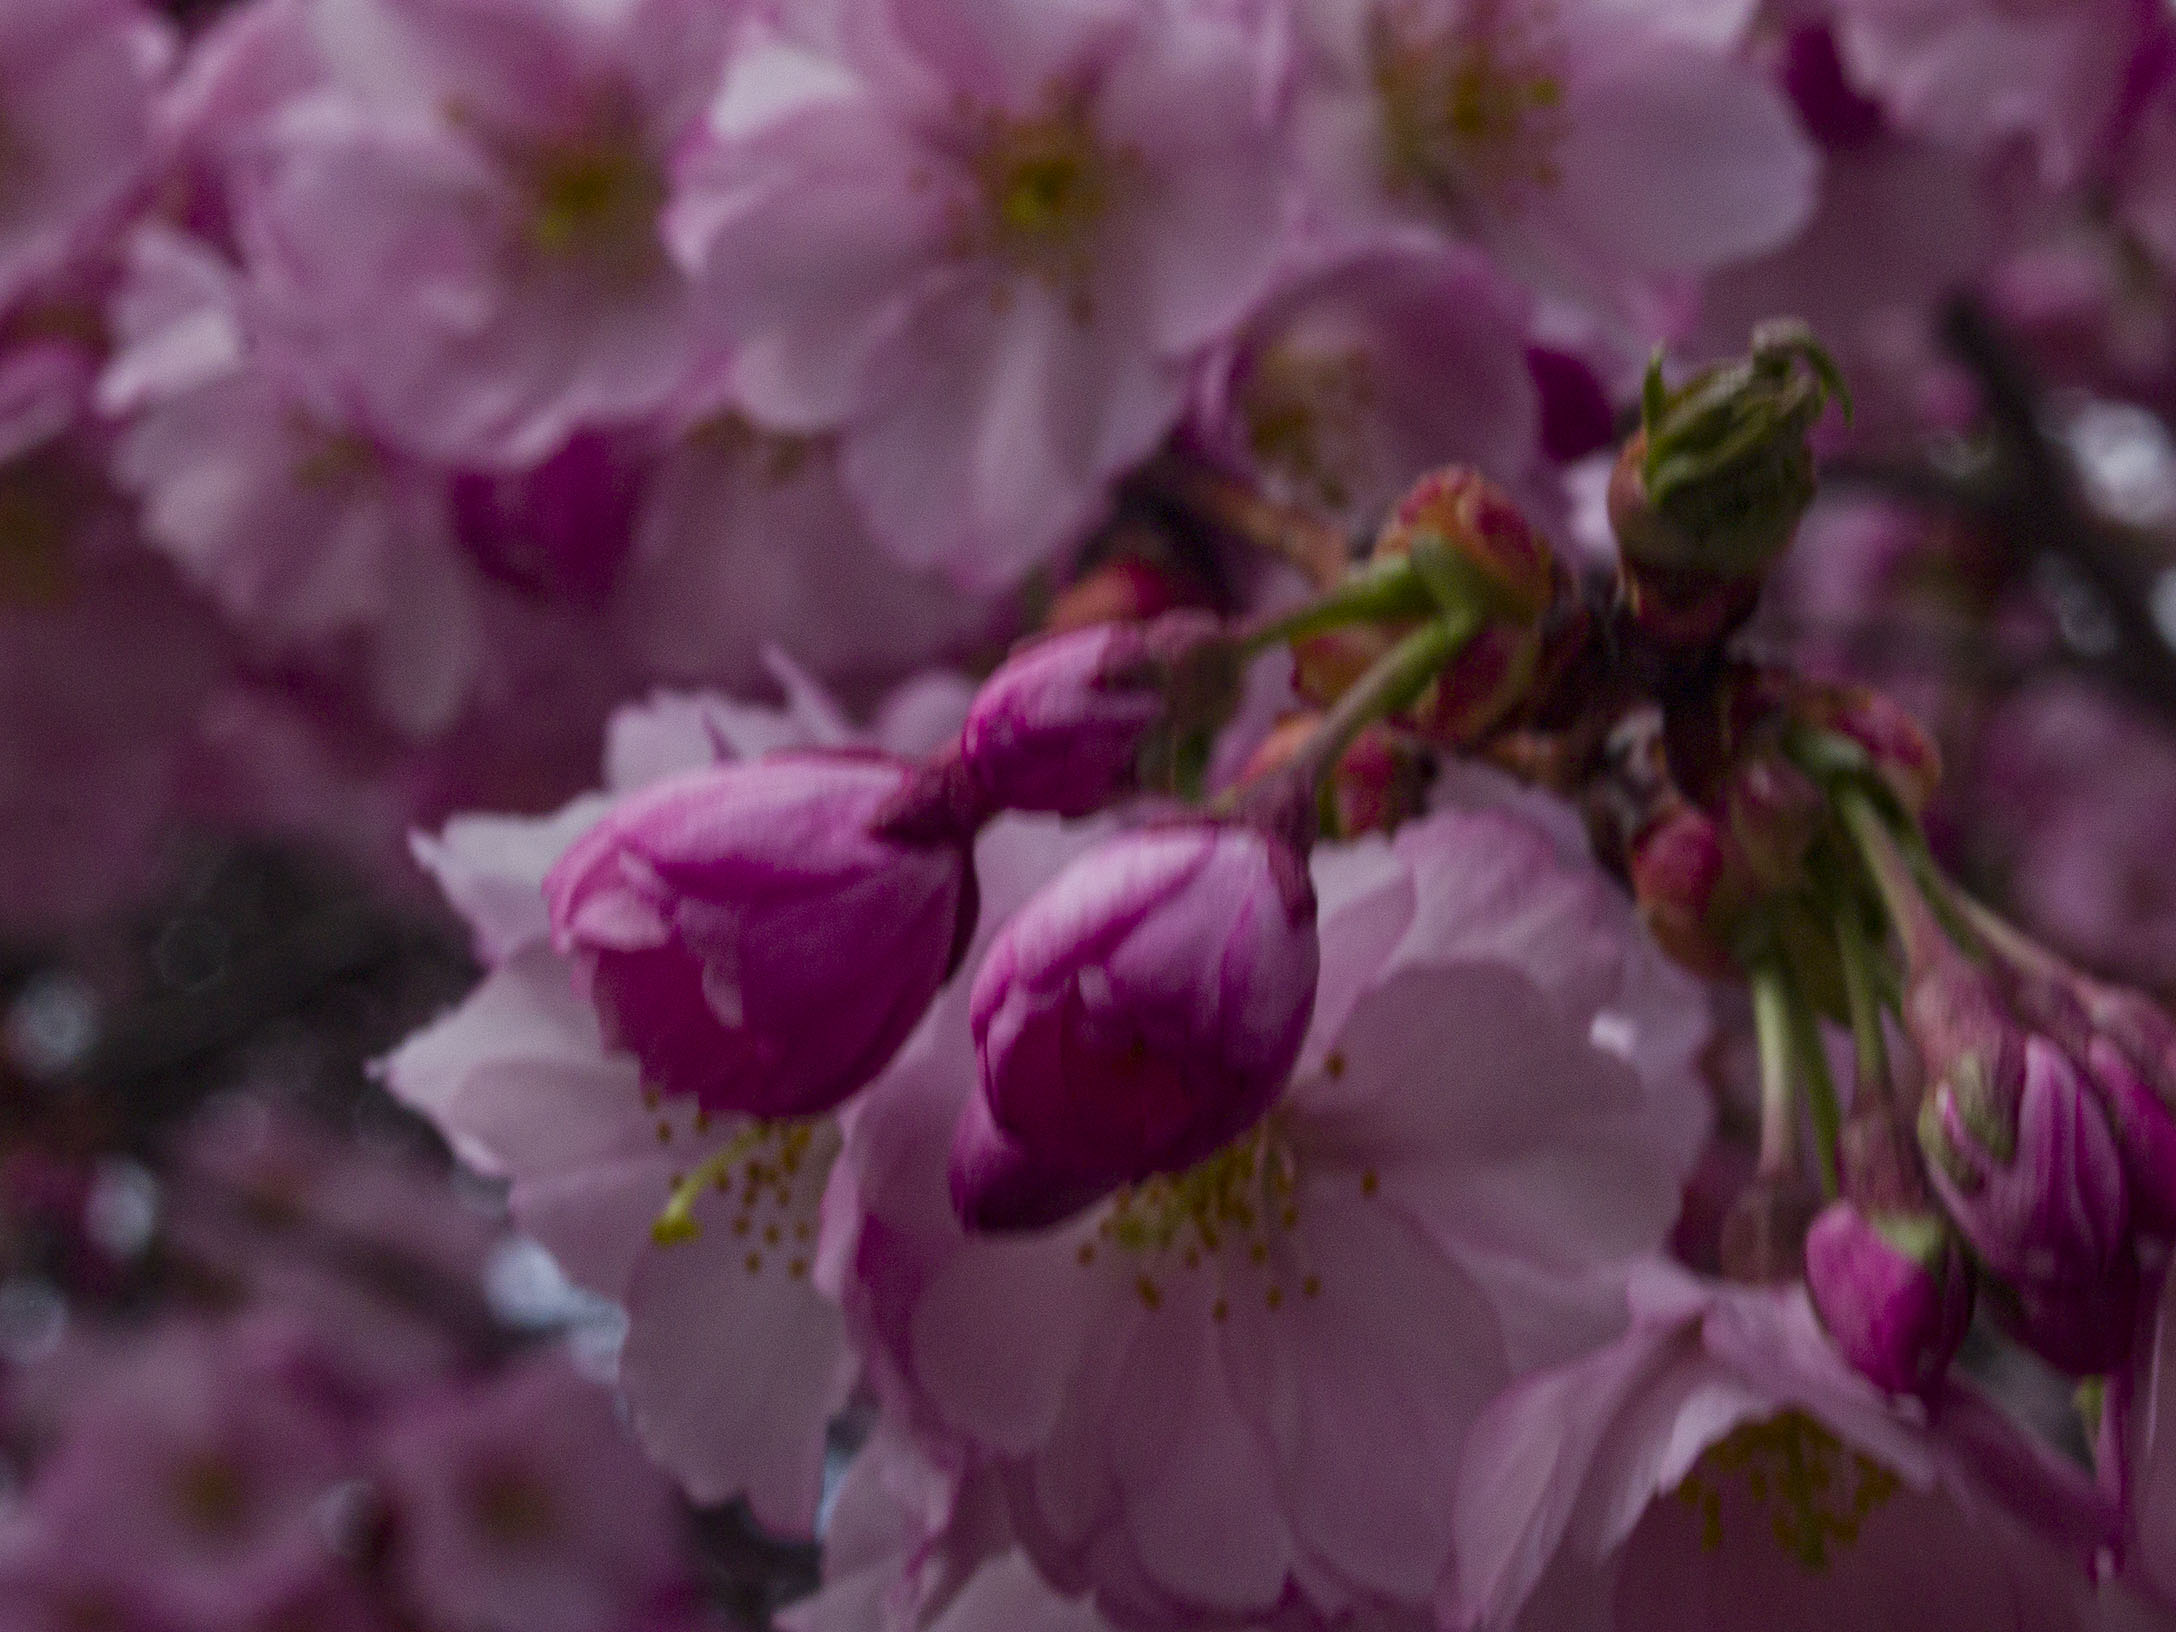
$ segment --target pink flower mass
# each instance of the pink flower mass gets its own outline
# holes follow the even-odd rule
[[[2154,0],[0,0],[0,1632],[2176,1632],[2176,12]]]

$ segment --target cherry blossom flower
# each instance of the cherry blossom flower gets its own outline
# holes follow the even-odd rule
[[[1464,246],[1401,244],[1336,255],[1326,264],[1286,278],[1206,374],[1196,421],[1206,444],[1259,478],[1268,492],[1288,502],[1307,504],[1350,525],[1371,525],[1426,471],[1450,462],[1472,465],[1501,482],[1517,483],[1537,455],[1538,397],[1525,360],[1526,303],[1478,253]]]
[[[2095,163],[2111,137],[2125,78],[2153,9],[2129,0],[1998,0],[1838,0],[1839,43],[1851,74],[1899,126],[1981,156],[2021,137],[2033,146],[2043,180],[2056,186],[2073,182]]]
[[[484,655],[477,590],[455,545],[444,480],[367,433],[302,350],[267,315],[238,272],[206,244],[151,226],[130,245],[130,275],[114,307],[119,349],[100,382],[100,406],[125,422],[113,459],[117,481],[141,497],[143,531],[268,652],[324,663],[358,644],[369,691],[386,717],[415,734],[443,730],[470,699]]]
[[[875,547],[841,481],[835,443],[827,437],[767,434],[729,412],[702,419],[678,440],[645,487],[614,621],[622,639],[646,671],[668,680],[747,688],[760,682],[763,646],[782,640],[813,672],[835,679],[881,680],[946,653],[976,634],[990,613],[933,575],[909,572]]]
[[[1924,1408],[1880,1394],[1828,1346],[1802,1291],[1707,1284],[1660,1263],[1631,1279],[1632,1326],[1619,1341],[1569,1365],[1526,1379],[1495,1403],[1472,1435],[1456,1492],[1459,1569],[1443,1600],[1452,1627],[1817,1628],[1911,1624],[1974,1631],[2095,1626],[2091,1560],[2112,1538],[2110,1508],[2076,1469],[2030,1440],[1969,1386],[1954,1380]]]
[[[697,0],[655,0],[607,9],[554,0],[326,0],[312,15],[332,84],[285,104],[264,129],[236,183],[241,236],[253,276],[323,348],[379,433],[435,458],[484,465],[532,464],[584,425],[625,421],[663,408],[709,348],[686,283],[667,257],[656,227],[669,153],[714,81],[726,9]]]
[[[996,1240],[962,1233],[942,1184],[954,1123],[976,1080],[966,1002],[949,993],[849,1124],[846,1163],[859,1211],[847,1288],[857,1329],[915,1419],[996,1462],[1028,1555],[1065,1592],[1092,1588],[1108,1613],[1169,1626],[1203,1614],[1240,1620],[1296,1599],[1330,1618],[1368,1603],[1423,1604],[1451,1558],[1443,1480],[1472,1421],[1513,1374],[1609,1336],[1619,1267],[1666,1231],[1706,1117],[1688,1066],[1705,1028],[1689,989],[1632,933],[1628,911],[1598,878],[1561,860],[1549,839],[1506,815],[1444,813],[1383,840],[1316,851],[1323,978],[1293,1086],[1267,1119],[1187,1173],[1148,1180],[1059,1229]]]
[[[0,219],[0,307],[12,306],[33,283],[60,271],[115,225],[141,180],[149,150],[152,92],[171,55],[172,42],[164,26],[133,0],[20,0],[0,16],[0,123],[8,133],[0,177],[8,203]]]
[[[403,1404],[374,1439],[375,1461],[400,1527],[397,1567],[408,1597],[430,1624],[508,1632],[624,1632],[644,1610],[688,1593],[690,1585],[674,1539],[676,1516],[669,1482],[646,1463],[614,1415],[610,1395],[554,1358],[526,1363],[488,1381],[421,1395]]]
[[[323,1612],[326,1627],[357,1625],[356,1606],[338,1587],[343,1563],[326,1541],[319,1505],[353,1471],[352,1449],[341,1424],[311,1399],[296,1369],[309,1363],[308,1344],[275,1323],[212,1328],[183,1323],[170,1325],[73,1402],[65,1437],[0,1535],[0,1592],[52,1605],[57,1624],[102,1615],[121,1625],[213,1632],[215,1628],[271,1629],[285,1616]]]
[[[1151,450],[1180,416],[1188,360],[1230,330],[1267,276],[1279,243],[1281,188],[1265,93],[1268,47],[1257,31],[1210,10],[1131,0],[913,0],[910,4],[850,3],[828,40],[774,34],[741,54],[680,177],[668,229],[685,262],[700,269],[740,345],[731,378],[742,407],[761,424],[792,433],[838,427],[843,473],[878,539],[911,568],[939,567],[968,588],[1007,586],[1072,543],[1104,507],[1110,482]]]
[[[1813,205],[1818,164],[1780,95],[1750,68],[1731,59],[1750,8],[1733,4],[1679,6],[1582,0],[1544,9],[1484,0],[1306,0],[1298,7],[1301,59],[1296,117],[1299,157],[1320,211],[1334,230],[1372,232],[1413,226],[1483,242],[1516,274],[1660,316],[1655,295],[1671,282],[1778,245],[1804,223]]]
[[[823,1290],[827,1191],[842,1133],[831,1116],[778,1123],[706,1116],[688,1102],[645,1097],[633,1060],[606,1050],[594,1012],[575,993],[571,966],[550,949],[542,875],[605,807],[592,796],[544,823],[502,818],[464,818],[418,850],[474,924],[493,972],[458,1011],[407,1042],[386,1064],[390,1086],[437,1123],[471,1166],[512,1180],[512,1213],[579,1284],[626,1305],[630,1324],[619,1377],[645,1445],[701,1501],[745,1493],[760,1521],[780,1531],[807,1531],[820,1496],[825,1427],[859,1374],[837,1306]],[[705,698],[662,698],[615,719],[607,784],[623,791],[730,754],[749,756],[791,743],[843,743],[850,731],[826,697],[805,684],[784,713]],[[926,749],[958,730],[966,688],[935,682],[897,693],[878,721],[875,739],[901,749]],[[1068,855],[1078,842],[1030,824],[1003,824],[982,842],[984,901],[1000,914],[1019,896],[1021,867],[991,869],[987,856],[1021,846]],[[658,1227],[677,1202],[679,1227]]]

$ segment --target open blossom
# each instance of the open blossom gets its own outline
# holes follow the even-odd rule
[[[374,1438],[375,1459],[398,1529],[396,1564],[406,1597],[432,1624],[494,1632],[628,1632],[641,1615],[691,1591],[674,1539],[678,1520],[669,1483],[645,1461],[616,1418],[609,1393],[556,1360],[544,1358],[483,1382],[449,1384],[403,1403]]]
[[[843,472],[877,537],[902,561],[983,589],[1012,583],[1073,542],[1104,507],[1112,479],[1149,452],[1179,417],[1189,360],[1233,325],[1266,277],[1279,242],[1281,185],[1265,111],[1266,45],[1253,29],[1208,8],[1083,0],[849,0],[831,39],[769,38],[739,56],[683,171],[669,225],[684,259],[699,267],[738,344],[732,384],[750,416],[779,430],[839,429]]]
[[[654,0],[606,9],[564,0],[348,0],[316,6],[312,18],[331,83],[284,106],[264,127],[236,181],[240,235],[252,268],[294,322],[315,336],[378,432],[437,459],[482,465],[531,464],[585,425],[624,421],[662,409],[710,349],[686,282],[666,254],[658,229],[669,154],[714,81],[726,9],[692,0]]]
[[[1689,986],[1663,972],[1602,880],[1562,863],[1546,839],[1507,816],[1446,814],[1405,827],[1393,841],[1317,849],[1323,977],[1299,1069],[1275,1112],[1188,1172],[1146,1180],[1060,1228],[998,1239],[964,1234],[943,1192],[954,1126],[976,1083],[969,1002],[950,993],[856,1114],[846,1156],[860,1213],[846,1286],[857,1325],[918,1417],[996,1463],[1027,1553],[1061,1590],[1093,1589],[1110,1612],[1159,1624],[1258,1615],[1296,1599],[1328,1617],[1373,1602],[1424,1603],[1451,1557],[1444,1475],[1485,1401],[1520,1368],[1564,1356],[1609,1333],[1612,1274],[1666,1230],[1705,1117],[1688,1065],[1703,1033]]]
[[[579,1284],[627,1306],[630,1325],[619,1376],[645,1446],[701,1501],[745,1494],[761,1522],[780,1531],[807,1532],[821,1491],[825,1428],[859,1375],[838,1308],[822,1289],[827,1194],[841,1133],[830,1116],[779,1124],[701,1115],[686,1101],[644,1100],[634,1061],[606,1049],[594,1012],[574,992],[571,965],[552,950],[541,880],[561,851],[603,812],[594,795],[548,820],[462,818],[419,851],[473,925],[492,972],[459,1010],[407,1042],[386,1064],[390,1087],[433,1120],[472,1167],[510,1179],[513,1214]],[[841,743],[848,729],[825,698],[803,685],[785,713],[708,698],[663,697],[617,716],[607,757],[610,786],[623,792],[731,754],[754,755],[794,743]],[[988,909],[998,917],[1085,841],[1036,824],[1002,822],[983,838],[978,866]],[[957,731],[966,690],[934,681],[896,692],[879,718],[875,740],[900,752],[925,751]],[[691,1174],[701,1174],[685,1229],[658,1240],[657,1223]]]
[[[2004,143],[2022,139],[2035,151],[2043,180],[2058,185],[2072,182],[2098,162],[2112,138],[2125,78],[2154,9],[2132,0],[1838,0],[1839,43],[1854,77],[1900,127],[1976,154],[1991,154]]]
[[[310,1345],[277,1322],[221,1327],[173,1324],[93,1383],[70,1407],[67,1433],[0,1527],[0,1602],[50,1610],[52,1625],[99,1625],[194,1632],[262,1632],[297,1623],[339,1629],[361,1624],[321,1518],[323,1501],[353,1472],[353,1449],[345,1429],[305,1387]]]
[[[11,306],[32,283],[60,271],[104,229],[110,229],[141,179],[149,150],[152,92],[171,52],[171,40],[161,24],[134,0],[18,0],[0,14],[0,122],[8,134],[0,175],[8,206],[0,217],[0,307]]]
[[[1486,0],[1302,0],[1297,9],[1304,44],[1296,115],[1300,160],[1320,210],[1337,229],[1367,231],[1414,223],[1488,244],[1515,270],[1543,282],[1618,301],[1777,245],[1803,224],[1813,206],[1817,163],[1782,97],[1751,68],[1732,59],[1746,7],[1618,5],[1581,0],[1546,8]]]
[[[614,625],[633,658],[648,672],[676,682],[742,687],[759,683],[765,644],[783,640],[811,671],[831,678],[884,678],[937,657],[978,632],[990,613],[933,574],[911,572],[876,548],[841,480],[836,444],[828,437],[767,434],[729,412],[702,420],[681,436],[646,483],[634,525],[631,553],[622,571]]]
[[[2095,1626],[2091,1559],[2112,1540],[2113,1512],[2080,1472],[2025,1436],[1989,1402],[1954,1380],[1923,1409],[1892,1403],[1830,1349],[1801,1291],[1719,1286],[1657,1263],[1631,1281],[1632,1327],[1616,1342],[1577,1362],[1527,1379],[1496,1402],[1471,1437],[1456,1492],[1459,1569],[1442,1602],[1448,1624],[1463,1628],[1599,1626],[1622,1632],[1717,1632],[1754,1625],[1786,1631],[1911,1624],[1937,1632],[2022,1632]]]
[[[237,270],[204,242],[149,225],[130,244],[128,276],[114,305],[117,351],[99,383],[100,407],[122,422],[113,473],[140,501],[143,533],[267,653],[325,664],[357,648],[366,686],[383,716],[415,733],[445,728],[469,698],[484,656],[476,590],[455,546],[444,480],[363,430],[293,337],[270,319]]]
[[[1206,377],[1195,421],[1207,445],[1256,475],[1268,493],[1356,526],[1373,524],[1424,471],[1449,462],[1468,463],[1501,482],[1517,482],[1536,457],[1538,397],[1525,360],[1526,303],[1479,254],[1467,246],[1401,243],[1346,250],[1286,275],[1242,331],[1217,353]]]
[[[0,465],[0,514],[6,517],[0,552],[0,921],[15,930],[44,932],[111,908],[148,882],[154,839],[173,810],[197,712],[222,676],[227,658],[214,622],[187,598],[162,564],[127,550],[118,523],[121,511],[73,436],[50,432],[53,404],[16,403],[7,417],[10,434],[37,438]]]

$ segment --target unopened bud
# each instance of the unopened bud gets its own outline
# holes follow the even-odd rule
[[[704,1109],[799,1117],[829,1109],[872,1079],[904,1041],[959,958],[974,923],[976,898],[969,847],[980,818],[949,761],[921,768],[888,757],[799,754],[735,764],[674,779],[624,800],[568,850],[544,882],[556,946],[575,962],[609,1041],[638,1057],[646,1083],[663,1093],[693,1097]]]
[[[1214,715],[1237,676],[1220,621],[1208,613],[1180,611],[1144,623],[1101,624],[1042,639],[1007,659],[978,690],[962,728],[959,748],[967,771],[995,807],[1081,817],[1135,787],[1142,753],[1152,734],[1171,723],[1178,707]]]
[[[1805,1255],[1808,1292],[1839,1352],[1863,1375],[1890,1392],[1925,1393],[1943,1377],[1970,1325],[1975,1283],[1962,1238],[1929,1194],[1912,1138],[1886,1105],[1870,1094],[1843,1128],[1838,1148],[1845,1195],[1822,1212],[1808,1232]]]
[[[1973,1302],[1973,1281],[1960,1238],[1938,1211],[1897,1214],[1866,1213],[1846,1199],[1827,1206],[1811,1225],[1805,1244],[1805,1273],[1809,1294],[1832,1340],[1847,1362],[1885,1391],[1923,1394],[1941,1380],[1968,1330]]]
[[[1987,976],[1956,958],[1937,959],[1932,968],[1915,972],[1907,1003],[1907,1021],[1923,1058],[1929,1085],[1920,1112],[1919,1132],[1932,1183],[1972,1246],[1992,1271],[2016,1285],[2081,1287],[2104,1281],[2128,1246],[2129,1204],[2121,1154],[2113,1133],[2077,1063],[2044,1034],[2025,1030],[2000,1002]]]
[[[1842,381],[1833,363],[1802,324],[1774,322],[1756,330],[1748,357],[1705,368],[1675,390],[1664,385],[1658,361],[1650,367],[1642,399],[1642,427],[1621,453],[1607,495],[1610,518],[1627,565],[1728,578],[1759,578],[1788,544],[1816,489],[1809,434],[1831,395],[1843,397]]]
[[[1713,978],[1727,977],[1739,970],[1733,945],[1739,920],[1752,895],[1752,881],[1723,828],[1702,808],[1681,801],[1634,839],[1629,855],[1630,880],[1639,910],[1658,946],[1692,972]]]
[[[1349,839],[1371,832],[1389,832],[1424,811],[1429,768],[1424,758],[1378,724],[1363,729],[1340,757],[1322,789],[1324,832],[1330,838]],[[1321,723],[1322,715],[1307,712],[1282,720],[1250,757],[1241,774],[1241,782],[1253,782],[1293,763]]]
[[[1826,805],[1818,786],[1778,750],[1751,755],[1734,766],[1724,787],[1723,805],[1731,838],[1751,874],[1764,886],[1780,889],[1803,883],[1805,859],[1826,818]]]
[[[1558,593],[1557,570],[1552,551],[1508,493],[1470,468],[1452,465],[1423,476],[1397,505],[1379,536],[1374,551],[1377,558],[1412,557],[1426,576],[1430,552],[1441,552],[1467,571],[1494,603],[1493,609],[1509,621],[1531,624],[1547,611]]]
[[[955,1209],[971,1230],[1033,1229],[1057,1222],[1117,1186],[1198,1163],[1261,1118],[1281,1093],[1312,1013],[1318,967],[1315,901],[1304,858],[1284,837],[1250,824],[1198,821],[1144,829],[1112,841],[1077,861],[1031,899],[1001,930],[976,978],[969,1002],[981,1082],[955,1133],[949,1176]]]
[[[1804,682],[1794,688],[1791,709],[1800,724],[1830,734],[1864,755],[1868,768],[1881,779],[1905,810],[1917,815],[1930,803],[1943,775],[1940,752],[1932,738],[1911,714],[1882,692],[1865,685]]]

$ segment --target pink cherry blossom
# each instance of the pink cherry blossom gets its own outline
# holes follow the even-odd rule
[[[308,1330],[322,1370],[343,1399],[358,1410],[416,1387],[435,1374],[472,1362],[494,1334],[461,1328],[363,1278],[340,1272],[340,1253],[371,1255],[400,1264],[412,1282],[439,1288],[441,1305],[479,1287],[497,1228],[448,1191],[444,1173],[415,1158],[338,1141],[316,1124],[283,1112],[259,1095],[239,1094],[210,1102],[177,1136],[171,1193],[162,1212],[163,1243],[199,1269],[223,1277],[235,1294]]]
[[[73,434],[49,435],[0,466],[0,506],[7,516],[7,546],[0,554],[0,923],[43,933],[111,908],[150,881],[155,838],[172,809],[188,758],[195,714],[222,676],[228,657],[213,621],[181,592],[171,573],[127,547],[122,510],[100,480],[89,451]],[[28,434],[51,407],[9,414],[10,432]]]
[[[101,407],[124,421],[113,464],[118,481],[141,497],[143,531],[268,653],[323,663],[354,654],[384,716],[416,734],[442,730],[470,699],[483,658],[478,592],[454,542],[444,481],[369,435],[229,264],[206,244],[149,226],[130,245],[130,275],[114,307],[119,347],[100,384]]]
[[[2093,165],[2110,139],[2124,80],[2153,8],[2125,0],[1838,0],[1839,44],[1853,77],[1901,127],[1975,154],[1989,154],[2007,142],[2023,140],[2034,150],[2043,180],[2056,186],[2073,182]]]
[[[513,1214],[578,1283],[626,1305],[630,1324],[619,1377],[644,1444],[701,1501],[745,1493],[760,1521],[780,1531],[807,1531],[820,1493],[825,1426],[859,1374],[824,1269],[827,1187],[841,1135],[832,1117],[777,1124],[702,1116],[687,1102],[644,1101],[634,1062],[606,1050],[593,1010],[575,995],[571,966],[550,949],[542,875],[605,806],[593,797],[544,822],[467,817],[418,850],[470,917],[494,969],[462,1008],[409,1041],[386,1062],[389,1085],[443,1130],[467,1163],[511,1181]],[[841,743],[849,730],[827,698],[804,687],[785,713],[706,698],[665,697],[617,717],[607,758],[610,785],[622,791],[731,754],[752,755],[793,742]],[[897,695],[879,718],[878,740],[901,750],[925,750],[957,730],[966,688],[936,684]],[[659,1242],[655,1226],[685,1178],[716,1170],[690,1200],[691,1236]],[[1015,887],[984,876],[985,899],[1008,911]],[[1068,854],[1074,845],[1051,835],[1031,840]]]
[[[1300,160],[1325,221],[1341,232],[1418,226],[1484,242],[1516,273],[1611,303],[1648,307],[1667,284],[1778,245],[1804,223],[1813,205],[1818,164],[1779,93],[1731,55],[1750,8],[1735,5],[1673,6],[1581,0],[1542,10],[1490,0],[1302,0],[1297,9],[1303,46],[1297,118]]]
[[[344,1564],[328,1543],[319,1506],[353,1472],[353,1452],[343,1429],[299,1385],[296,1368],[309,1362],[308,1345],[276,1323],[214,1328],[181,1322],[167,1327],[74,1400],[61,1447],[38,1471],[24,1502],[10,1512],[0,1539],[0,1596],[54,1605],[56,1622],[102,1613],[123,1625],[191,1632],[274,1628],[283,1616],[324,1612],[329,1629],[356,1625],[353,1602],[338,1589]]]
[[[842,469],[877,538],[912,568],[939,567],[970,588],[1006,586],[1073,543],[1105,507],[1110,482],[1149,452],[1180,416],[1188,360],[1231,328],[1267,275],[1277,247],[1282,192],[1266,110],[1267,44],[1257,31],[1207,9],[1131,0],[849,0],[828,39],[774,34],[741,54],[683,171],[669,226],[683,259],[700,268],[740,344],[731,379],[742,404],[757,421],[789,432],[839,427]]]
[[[1496,1402],[1473,1433],[1457,1485],[1458,1572],[1444,1590],[1445,1620],[1454,1627],[1775,1628],[1911,1625],[1981,1631],[2092,1626],[2091,1557],[2108,1541],[2112,1512],[2077,1470],[2015,1429],[1996,1407],[1957,1381],[1922,1407],[1883,1395],[1835,1355],[1802,1292],[1702,1283],[1660,1263],[1630,1281],[1631,1327],[1614,1345],[1522,1382]]]
[[[525,1363],[486,1382],[450,1386],[405,1403],[381,1428],[373,1446],[385,1493],[399,1524],[396,1564],[406,1597],[431,1624],[509,1632],[623,1632],[643,1609],[689,1589],[674,1538],[677,1521],[670,1484],[646,1462],[615,1416],[610,1395],[554,1358]]]
[[[1316,851],[1323,972],[1311,1031],[1292,1085],[1272,1116],[1185,1175],[1148,1181],[1059,1229],[1000,1240],[963,1234],[942,1182],[954,1123],[976,1080],[967,1006],[955,988],[849,1124],[846,1163],[858,1207],[848,1304],[886,1379],[922,1421],[998,1462],[1024,1547],[1061,1590],[1093,1589],[1109,1613],[1170,1626],[1200,1614],[1240,1620],[1296,1599],[1330,1618],[1363,1604],[1424,1603],[1451,1554],[1444,1480],[1471,1422],[1512,1375],[1609,1336],[1619,1266],[1666,1232],[1706,1117],[1688,1065],[1704,1030],[1688,985],[1664,974],[1602,879],[1561,861],[1549,840],[1505,815],[1444,813],[1383,840]]]
[[[728,413],[700,421],[668,453],[644,493],[615,625],[645,670],[668,680],[742,687],[758,683],[764,645],[782,642],[815,672],[837,679],[880,679],[937,657],[974,635],[990,614],[934,575],[908,571],[875,547],[840,479],[836,446],[828,437],[769,435]]]
[[[379,433],[434,457],[489,466],[534,463],[584,425],[628,420],[661,409],[702,361],[708,344],[685,281],[667,258],[656,228],[668,154],[713,83],[727,8],[696,0],[656,0],[604,9],[564,0],[338,0],[312,13],[332,85],[287,103],[265,128],[236,184],[246,259],[296,324],[315,335]]]
[[[1523,478],[1536,455],[1538,399],[1524,356],[1527,304],[1476,251],[1464,246],[1402,244],[1337,255],[1327,263],[1287,277],[1234,341],[1219,351],[1206,377],[1196,418],[1204,441],[1283,500],[1311,505],[1351,525],[1371,525],[1427,469],[1453,462],[1471,465],[1503,483]]]
[[[0,166],[8,202],[0,227],[0,307],[12,306],[33,283],[60,271],[115,223],[141,180],[149,148],[152,91],[172,52],[167,29],[133,0],[19,0],[0,14],[0,118],[8,133],[6,160]]]

